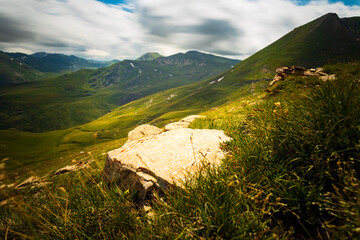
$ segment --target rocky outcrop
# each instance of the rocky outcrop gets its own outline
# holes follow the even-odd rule
[[[325,70],[322,68],[308,69],[296,66],[293,66],[289,67],[281,67],[276,70],[277,73],[274,78],[270,85],[271,86],[275,83],[281,80],[283,80],[289,76],[300,76],[305,77],[314,76],[318,77],[324,81],[331,80],[335,80],[337,76],[333,75],[329,75],[323,72]]]
[[[197,115],[191,115],[184,118],[177,122],[167,124],[165,127],[165,130],[168,131],[180,128],[186,128],[194,121],[199,118],[205,118],[205,116]]]
[[[221,148],[221,144],[231,139],[221,130],[178,128],[157,135],[153,135],[142,138],[135,141],[128,141],[125,145],[118,149],[108,152],[107,161],[104,168],[104,181],[106,185],[116,184],[137,193],[137,198],[142,201],[154,191],[161,191],[169,186],[173,184],[177,185],[185,180],[186,176],[200,170],[204,163],[218,165],[225,154]]]

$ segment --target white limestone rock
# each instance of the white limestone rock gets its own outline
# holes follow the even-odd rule
[[[155,135],[149,136],[136,141],[128,142],[121,148],[108,152],[107,161],[104,168],[104,182],[107,184],[114,184],[119,185],[129,190],[137,192],[138,199],[143,200],[155,190],[166,189],[169,185],[174,184],[178,185],[188,175],[200,170],[204,162],[214,165],[219,165],[225,156],[225,152],[221,149],[221,144],[232,139],[221,130],[179,128],[174,130]]]

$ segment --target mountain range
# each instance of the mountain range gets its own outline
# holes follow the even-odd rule
[[[116,60],[104,62],[84,59],[72,55],[70,56],[63,54],[59,54],[42,52],[38,52],[30,55],[22,53],[8,53],[0,51],[0,87],[2,86],[25,82],[54,77],[69,72],[73,72],[81,69],[90,68],[92,69],[97,68],[106,67],[119,61]]]
[[[27,131],[47,131],[68,128],[94,120],[115,108],[132,101],[157,92],[203,80],[222,72],[240,61],[228,59],[194,51],[190,51],[186,53],[180,53],[167,57],[161,57],[151,60],[141,61],[125,60],[104,68],[93,70],[85,69],[73,73],[65,74],[56,78],[43,81],[39,81],[5,87],[0,90],[0,115],[2,119],[0,125],[1,129],[15,128]]]

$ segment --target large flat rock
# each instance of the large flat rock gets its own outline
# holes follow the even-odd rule
[[[120,185],[128,189],[137,191],[139,199],[145,199],[154,189],[161,188],[165,188],[170,184],[178,184],[185,179],[186,175],[199,171],[204,162],[218,165],[225,154],[221,148],[221,144],[231,139],[221,130],[217,130],[181,128],[159,134],[150,136],[134,141],[129,141],[121,148],[108,152],[107,161],[104,170],[104,179],[105,183],[110,184],[110,183]]]

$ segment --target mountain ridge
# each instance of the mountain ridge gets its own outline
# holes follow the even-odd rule
[[[36,70],[44,72],[55,72],[70,71],[74,71],[86,68],[98,68],[105,67],[113,63],[113,61],[104,61],[106,62],[99,61],[89,60],[72,55],[67,55],[59,53],[54,53],[38,52],[33,54],[29,55],[22,53],[6,53],[9,55],[20,60],[36,69]]]
[[[57,54],[52,54],[44,52],[40,52],[29,55],[22,53],[9,53],[0,51],[0,87],[5,86],[22,83],[53,78],[65,73],[73,72],[85,68],[98,68],[111,65],[117,62],[116,60],[104,62],[100,62],[96,61],[83,59],[73,55]]]

